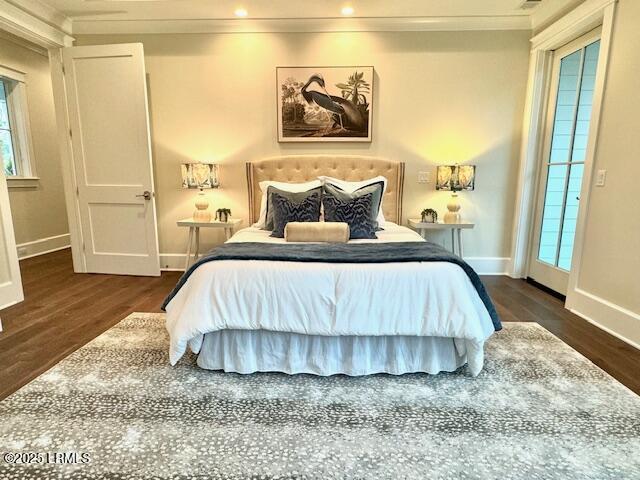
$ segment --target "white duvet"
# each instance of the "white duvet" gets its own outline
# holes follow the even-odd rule
[[[419,262],[372,264],[336,264],[266,261],[225,260],[206,263],[198,267],[167,306],[167,327],[170,337],[170,362],[175,365],[189,347],[195,353],[199,353],[204,334],[224,329],[259,330],[329,336],[344,335],[370,336],[403,335],[453,338],[460,355],[466,355],[471,374],[477,375],[483,366],[483,344],[494,331],[491,319],[473,285],[459,265],[442,262]],[[379,240],[358,240],[353,242],[388,242],[423,241],[419,235],[410,229],[387,222],[384,231],[378,232]],[[268,232],[252,227],[237,232],[228,242],[285,242],[271,237]]]

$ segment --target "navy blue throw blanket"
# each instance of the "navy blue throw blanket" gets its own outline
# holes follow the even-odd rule
[[[225,260],[256,260],[325,263],[393,263],[416,262],[446,262],[456,264],[462,268],[477,291],[491,318],[496,332],[502,329],[501,323],[495,308],[478,274],[463,260],[440,246],[430,242],[395,242],[391,243],[329,244],[310,243],[282,244],[256,243],[227,243],[213,249],[188,269],[162,305],[163,311],[197,267],[207,262]]]

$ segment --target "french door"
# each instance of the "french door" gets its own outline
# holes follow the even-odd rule
[[[555,291],[566,295],[568,277],[571,265],[589,131],[592,103],[600,43],[600,27],[555,51],[552,72],[544,146],[537,195],[537,204],[529,262],[529,277]]]

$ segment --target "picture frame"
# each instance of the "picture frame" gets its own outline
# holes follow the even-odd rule
[[[277,125],[279,142],[372,142],[372,128],[374,85],[374,66],[313,66],[291,67],[281,66],[276,68],[277,104]]]

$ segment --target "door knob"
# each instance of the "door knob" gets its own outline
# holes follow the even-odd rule
[[[150,200],[152,197],[152,196],[151,192],[147,191],[144,191],[143,194],[136,195],[136,197],[142,197],[146,200]]]

